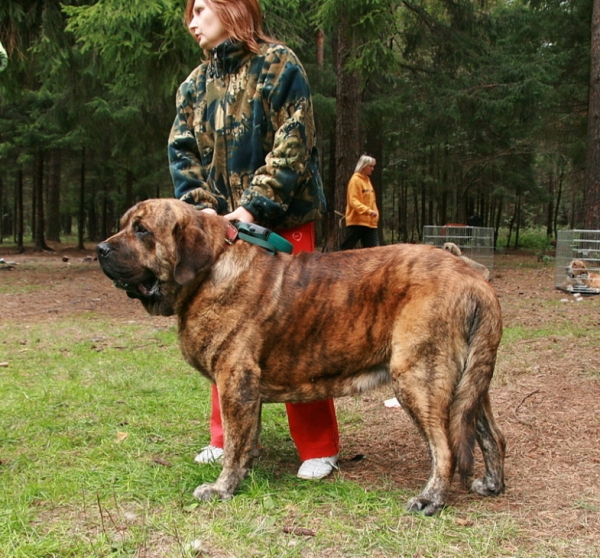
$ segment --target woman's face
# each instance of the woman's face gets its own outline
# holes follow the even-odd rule
[[[366,165],[363,169],[362,173],[367,176],[371,176],[374,170],[375,166],[375,164],[369,164],[371,165]]]
[[[213,10],[207,6],[205,0],[195,0],[193,10],[193,17],[188,26],[190,30],[196,38],[200,47],[206,50],[211,50],[227,39],[229,35],[222,24],[221,20]]]

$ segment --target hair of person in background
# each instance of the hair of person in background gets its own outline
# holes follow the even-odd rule
[[[0,41],[0,72],[4,71],[6,68],[8,64],[8,57],[6,49],[4,47]]]
[[[376,164],[376,160],[372,157],[368,155],[363,154],[359,159],[354,172],[357,173],[361,172],[365,167],[369,166],[373,166]]]
[[[271,43],[276,41],[267,35],[262,29],[263,17],[258,0],[205,0],[205,4],[218,16],[233,41],[244,44],[249,51],[256,53],[260,53],[259,41]],[[187,29],[193,35],[189,28],[189,24],[193,18],[195,0],[188,0],[186,6],[184,14],[184,21]]]

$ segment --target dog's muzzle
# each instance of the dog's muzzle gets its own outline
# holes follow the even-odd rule
[[[107,277],[111,279],[116,287],[120,289],[125,290],[129,298],[134,298],[142,300],[152,298],[160,294],[160,287],[159,282],[154,274],[147,270],[139,280],[131,280],[125,277],[115,269],[115,265],[111,257],[114,252],[113,248],[108,242],[104,241],[97,245],[96,250],[101,268]]]

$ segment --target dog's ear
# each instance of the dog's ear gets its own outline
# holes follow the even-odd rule
[[[174,269],[174,279],[178,284],[183,286],[189,283],[203,270],[209,267],[213,262],[213,254],[206,233],[195,223],[189,223],[185,224],[177,223],[173,229],[173,233],[176,249],[176,261]]]

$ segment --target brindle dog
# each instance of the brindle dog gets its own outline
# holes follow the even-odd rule
[[[475,440],[482,449],[486,473],[471,483],[470,489],[480,495],[497,495],[504,491],[505,440],[494,421],[488,392],[502,330],[501,310],[494,290],[485,279],[455,256],[431,246],[400,245],[332,253],[275,254],[242,240],[232,241],[232,226],[222,217],[208,215],[183,202],[172,200],[147,200],[136,205],[122,217],[121,230],[96,248],[104,273],[154,315],[177,315],[180,346],[186,361],[218,385],[225,436],[224,468],[215,483],[201,485],[193,492],[197,499],[230,498],[247,474],[258,445],[262,402],[303,402],[356,394],[385,383],[391,383],[397,397],[427,440],[433,469],[424,491],[409,502],[408,509],[430,515],[444,507],[453,475],[457,468],[465,485],[472,471]]]

